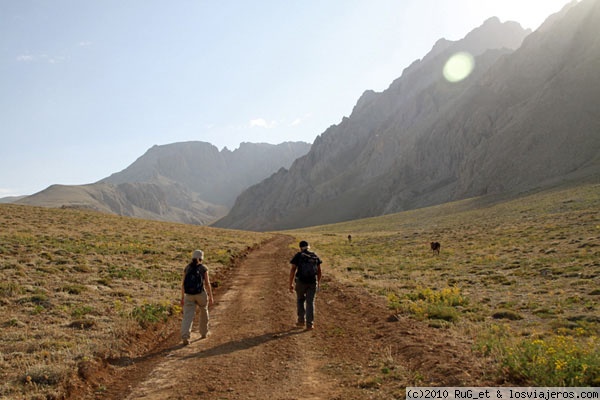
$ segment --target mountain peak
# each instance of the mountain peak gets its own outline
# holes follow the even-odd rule
[[[219,152],[216,146],[206,142],[190,141],[153,146],[126,169],[94,184],[75,186],[53,185],[45,190],[21,200],[23,204],[57,207],[79,207],[123,215],[196,224],[208,224],[223,216],[236,198],[243,190],[285,167],[289,167],[292,162],[309,150],[310,144],[301,142],[278,145],[243,143],[234,153],[225,148]]]
[[[306,156],[240,195],[229,214],[214,225],[221,227],[258,230],[292,229],[380,215],[482,195],[514,195],[536,188],[547,187],[563,180],[600,175],[598,121],[593,107],[600,103],[598,87],[594,79],[600,47],[592,34],[600,23],[600,12],[587,12],[598,0],[581,0],[578,13],[568,12],[568,21],[550,25],[548,35],[536,31],[537,39],[521,46],[529,32],[515,22],[502,22],[493,16],[458,41],[438,40],[427,55],[409,67],[382,93],[364,91],[349,118],[321,133]],[[442,79],[441,71],[449,56],[458,51],[470,52],[476,59],[476,67],[468,79],[457,85]]]

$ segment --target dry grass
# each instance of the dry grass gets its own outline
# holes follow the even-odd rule
[[[391,312],[416,317],[474,344],[473,348],[497,364],[499,382],[553,386],[598,384],[600,353],[598,339],[600,324],[598,308],[600,272],[600,184],[536,194],[507,203],[485,204],[478,199],[376,218],[289,232],[299,239],[307,239],[325,261],[325,272],[348,284],[364,286],[374,293],[387,297]],[[213,281],[217,282],[235,257],[270,235],[141,220],[83,211],[0,205],[0,397],[32,399],[61,398],[78,375],[86,377],[86,367],[98,360],[139,355],[148,349],[136,348],[138,336],[151,333],[158,340],[163,334],[161,322],[178,312],[180,273],[194,248],[204,249]],[[428,247],[431,240],[442,243],[441,255],[435,257]],[[352,234],[352,243],[348,243],[347,234]]]
[[[84,365],[98,360],[136,355],[147,349],[135,347],[136,338],[150,333],[158,339],[167,333],[160,330],[161,323],[179,311],[181,273],[193,250],[199,247],[205,251],[212,281],[217,283],[234,258],[266,238],[267,234],[226,230],[125,218],[91,212],[10,205],[0,205],[0,383],[0,398],[61,398]]]
[[[326,262],[326,272],[347,283],[361,285],[378,294],[387,296],[391,310],[425,320],[473,342],[476,349],[498,363],[498,382],[526,383],[536,385],[599,385],[600,373],[600,322],[598,302],[600,298],[600,185],[596,184],[535,194],[521,199],[488,205],[482,198],[370,219],[291,231],[298,239],[306,239]],[[429,247],[431,241],[441,242],[441,255],[433,255]],[[539,349],[526,357],[517,357],[534,348]],[[556,344],[568,342],[570,347],[558,348]],[[541,376],[550,376],[556,379],[542,381]],[[540,369],[537,377],[528,371]],[[568,379],[562,372],[570,368]],[[551,353],[542,357],[539,352]],[[352,243],[346,238],[351,233]]]

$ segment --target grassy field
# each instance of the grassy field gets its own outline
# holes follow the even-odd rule
[[[498,382],[539,386],[600,386],[600,311],[600,185],[590,185],[535,194],[525,198],[494,204],[476,199],[371,219],[286,232],[299,239],[307,239],[325,262],[325,272],[350,285],[360,285],[387,299],[391,314],[409,315],[474,343],[474,350],[492,359],[497,366]],[[269,238],[270,234],[228,230],[134,219],[77,210],[52,209],[0,204],[0,398],[49,399],[61,397],[94,362],[144,354],[148,349],[137,346],[142,335],[151,335],[157,340],[166,335],[161,323],[180,311],[178,304],[181,273],[194,248],[204,249],[213,281],[219,284],[236,258],[255,245]],[[431,241],[441,242],[441,253],[434,256],[428,246]]]
[[[305,238],[325,261],[326,272],[347,283],[364,286],[374,293],[387,297],[390,309],[397,313],[428,321],[431,325],[471,339],[476,345],[475,351],[492,358],[498,367],[498,382],[539,386],[600,386],[600,184],[534,194],[517,200],[494,204],[486,203],[485,199],[474,199],[392,215],[289,232],[299,240]],[[441,253],[435,256],[430,249],[430,241],[441,242]]]
[[[134,357],[148,350],[136,344],[142,335],[153,335],[156,341],[169,332],[159,332],[160,322],[179,312],[181,274],[194,249],[199,248],[205,251],[206,262],[211,270],[211,280],[217,285],[236,257],[270,236],[265,234],[132,219],[91,212],[0,204],[0,398],[52,399],[61,397],[87,368],[102,359],[117,359],[127,356]]]

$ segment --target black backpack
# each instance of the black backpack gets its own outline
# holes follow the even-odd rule
[[[301,282],[311,284],[316,283],[318,270],[319,259],[314,253],[308,252],[301,252],[299,256],[297,267],[297,271],[296,276]]]
[[[187,294],[199,294],[204,290],[203,279],[204,272],[200,269],[201,264],[190,264],[187,272],[185,276],[183,285],[184,287],[184,292]]]

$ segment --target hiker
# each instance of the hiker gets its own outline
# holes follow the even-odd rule
[[[321,261],[317,255],[309,250],[309,244],[304,240],[299,243],[300,252],[296,253],[290,262],[291,266],[289,278],[289,289],[292,294],[295,288],[297,298],[297,326],[301,327],[305,325],[307,330],[312,330],[314,327],[314,305],[316,293],[318,290],[321,278]]]
[[[199,307],[199,330],[202,338],[206,338],[209,332],[208,327],[209,317],[208,306],[213,304],[213,296],[208,273],[208,268],[202,264],[204,253],[200,250],[194,250],[191,262],[185,267],[183,277],[181,289],[181,305],[183,308],[183,318],[181,328],[181,337],[184,345],[188,345],[190,341],[193,322],[195,315],[196,307]]]

